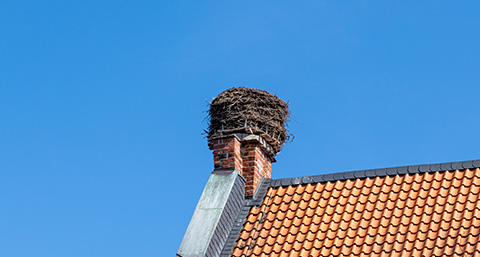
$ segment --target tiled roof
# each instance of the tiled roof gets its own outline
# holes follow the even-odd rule
[[[469,256],[480,255],[480,162],[476,160],[467,162],[412,166],[324,175],[271,181],[262,203],[258,206],[253,206],[248,213],[231,252],[231,256],[417,256]]]

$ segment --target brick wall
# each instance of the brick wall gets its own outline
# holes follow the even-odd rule
[[[262,177],[271,178],[272,159],[265,151],[261,143],[257,140],[253,140],[243,141],[234,134],[231,135],[210,139],[209,144],[210,148],[213,152],[214,164],[214,169],[230,168],[234,168],[241,173],[245,180],[245,194],[249,196],[253,195],[260,182]]]
[[[243,164],[242,166],[241,146],[240,142],[238,138],[234,136],[230,137],[227,137],[216,139],[210,141],[210,147],[213,151],[214,163],[214,169],[229,168],[234,168],[238,171],[242,171]]]

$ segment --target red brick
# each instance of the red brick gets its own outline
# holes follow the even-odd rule
[[[267,155],[263,151],[261,147],[256,143],[249,142],[243,145],[235,136],[213,140],[208,144],[213,151],[214,157],[214,164],[215,168],[234,168],[238,170],[246,180],[246,194],[250,195],[254,193],[262,177],[271,178],[271,161]]]

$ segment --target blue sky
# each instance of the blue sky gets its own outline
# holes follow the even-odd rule
[[[173,256],[177,250],[199,197],[213,167],[212,157],[202,132],[207,126],[206,118],[207,103],[220,92],[234,86],[256,87],[276,94],[291,103],[292,121],[288,127],[296,137],[277,157],[272,176],[278,178],[403,165],[480,159],[479,112],[480,76],[480,25],[478,1],[210,1],[14,1],[4,0],[0,12],[0,256],[21,257]]]

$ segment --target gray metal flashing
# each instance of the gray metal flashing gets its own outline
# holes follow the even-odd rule
[[[480,159],[472,160],[458,162],[451,162],[431,164],[414,165],[393,167],[377,169],[373,169],[354,171],[333,173],[313,176],[296,177],[271,180],[270,185],[269,186],[274,188],[282,186],[292,186],[306,184],[321,183],[342,180],[349,180],[367,178],[391,176],[410,174],[432,172],[443,172],[451,170],[459,170],[480,168]]]
[[[244,206],[244,189],[245,180],[237,170],[215,170],[210,177],[199,201],[183,239],[176,256],[189,257],[217,257],[221,252],[234,224],[236,218]]]
[[[229,235],[231,230],[234,225],[235,219],[243,207],[245,190],[244,181],[243,177],[238,175],[226,203],[209,245],[206,252],[205,256],[210,257],[219,256]]]
[[[250,199],[245,200],[241,210],[236,217],[235,221],[225,244],[219,257],[228,257],[231,253],[245,221],[248,214],[253,206],[258,206],[262,203],[266,193],[270,187],[272,179],[263,178],[262,179],[253,197]]]

